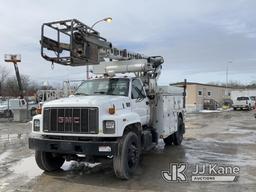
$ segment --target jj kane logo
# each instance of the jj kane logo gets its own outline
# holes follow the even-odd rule
[[[215,163],[209,164],[196,164],[189,167],[193,167],[191,172],[189,172],[187,163],[171,163],[169,169],[170,170],[163,170],[161,174],[163,179],[168,182],[186,182],[190,181],[197,182],[214,182],[218,181],[231,182],[237,181],[238,179],[240,168],[236,166],[227,166],[219,165]]]

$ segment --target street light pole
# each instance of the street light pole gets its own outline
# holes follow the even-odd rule
[[[226,91],[225,95],[228,96],[228,80],[229,82],[228,77],[229,67],[229,63],[232,63],[232,61],[228,61],[226,67],[226,88],[225,93]]]
[[[95,25],[101,22],[105,22],[110,23],[112,22],[112,18],[110,17],[106,17],[106,18],[96,21],[91,27],[91,29],[93,29]],[[86,78],[88,81],[89,77],[89,65],[87,65],[86,68]]]

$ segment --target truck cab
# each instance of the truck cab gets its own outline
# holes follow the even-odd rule
[[[39,167],[44,170],[51,171],[58,169],[63,164],[65,160],[79,160],[78,154],[83,154],[85,159],[98,159],[101,157],[113,156],[114,167],[116,175],[121,178],[128,179],[134,169],[137,165],[142,149],[149,150],[158,143],[159,133],[155,130],[158,128],[152,128],[151,120],[150,105],[153,102],[147,97],[145,87],[140,78],[134,77],[102,77],[85,81],[79,86],[74,94],[68,97],[44,103],[42,110],[42,114],[34,116],[32,123],[32,135],[29,139],[29,147],[36,150],[36,160]],[[131,150],[133,154],[121,156],[123,150]],[[168,145],[172,143],[173,138],[166,136],[165,140]],[[130,164],[130,168],[120,167],[120,164]],[[52,163],[53,160],[59,163]],[[169,118],[170,114],[165,117]],[[165,127],[169,130],[171,128]]]

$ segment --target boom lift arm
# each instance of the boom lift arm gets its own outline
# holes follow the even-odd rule
[[[65,20],[46,23],[42,24],[41,39],[41,54],[43,58],[53,63],[57,63],[63,65],[72,66],[99,65],[96,68],[105,73],[135,73],[136,76],[141,78],[146,86],[147,84],[149,92],[154,92],[157,80],[161,71],[161,65],[164,61],[162,56],[146,56],[142,54],[129,52],[125,49],[120,49],[113,47],[111,42],[108,42],[105,38],[101,37],[99,32],[79,21],[75,19]],[[114,68],[119,70],[113,70]]]

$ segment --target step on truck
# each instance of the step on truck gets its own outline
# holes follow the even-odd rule
[[[154,148],[161,139],[168,145],[181,145],[185,131],[185,110],[184,89],[171,86],[158,86],[157,81],[160,75],[164,59],[160,56],[146,56],[141,54],[129,52],[125,49],[116,48],[96,31],[75,19],[46,23],[42,25],[41,56],[50,62],[74,67],[88,65],[92,66],[93,77],[83,81],[74,94],[68,97],[44,103],[40,114],[33,117],[32,124],[32,131],[29,141],[29,148],[35,150],[35,159],[38,166],[48,172],[59,170],[64,162],[72,160],[78,161],[99,162],[109,159],[113,161],[113,168],[116,176],[122,179],[130,179],[139,163],[143,151],[148,151]]]

